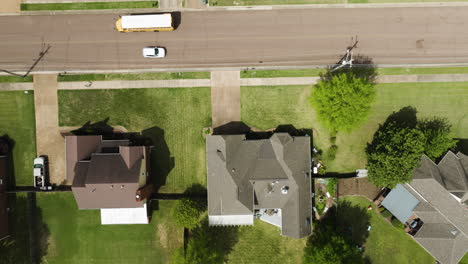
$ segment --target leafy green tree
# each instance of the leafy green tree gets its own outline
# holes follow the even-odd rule
[[[322,78],[315,86],[309,100],[312,106],[316,109],[319,118],[325,125],[329,129],[333,132],[342,131],[349,132],[363,121],[367,116],[369,112],[375,96],[375,89],[373,83],[367,78],[359,77],[351,72],[341,72],[337,74],[331,75],[327,78]]]
[[[194,199],[184,198],[179,200],[176,205],[173,211],[173,214],[176,224],[182,227],[188,228],[190,229],[196,227],[199,221],[202,214],[206,209],[206,205],[205,202],[199,199]]]
[[[373,142],[367,147],[367,156],[368,162],[367,166],[369,173],[368,179],[374,184],[382,187],[387,186],[393,188],[396,184],[408,182],[412,179],[412,175],[413,169],[417,166],[424,151],[425,143],[425,137],[423,133],[416,128],[399,126],[394,122],[390,122],[379,129],[374,136]]]
[[[358,264],[363,263],[362,255],[356,246],[348,239],[340,233],[336,231],[330,226],[324,226],[315,229],[313,234],[307,244],[304,250],[304,264]]]
[[[451,126],[446,119],[442,118],[434,117],[433,118],[424,120],[418,122],[418,127],[424,134],[426,138],[425,149],[425,154],[433,160],[441,156],[450,149],[454,148],[457,144],[457,140],[453,139],[453,135],[451,133]]]

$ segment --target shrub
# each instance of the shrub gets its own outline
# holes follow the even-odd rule
[[[329,149],[327,155],[328,153],[328,156],[329,160],[333,160],[335,159],[338,147],[337,145],[332,145]]]
[[[330,136],[330,142],[333,146],[336,142],[336,138],[337,140],[336,136],[332,136],[331,138]]]
[[[384,212],[382,211],[387,210],[382,206],[378,208],[379,213],[380,212]]]
[[[385,210],[381,212],[381,215],[385,218],[391,217],[393,215],[387,210]]]
[[[393,217],[391,221],[391,222],[394,227],[404,229],[405,227],[405,225],[400,222],[397,218]]]
[[[182,227],[188,228],[190,229],[196,227],[200,219],[201,214],[206,210],[206,206],[204,202],[200,200],[194,199],[184,198],[179,200],[173,211],[173,214],[176,224]]]
[[[332,179],[328,179],[327,186],[327,190],[330,194],[331,196],[335,196],[336,188],[338,180],[335,178],[330,178]]]

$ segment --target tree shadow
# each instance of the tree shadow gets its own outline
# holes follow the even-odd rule
[[[381,143],[377,139],[376,135],[383,131],[387,130],[388,126],[392,124],[400,128],[415,128],[418,123],[416,114],[418,113],[415,107],[407,106],[400,109],[400,110],[389,115],[384,123],[379,125],[379,127],[376,131],[373,136],[373,141],[367,144],[366,151],[367,153],[371,153],[375,151],[375,148]]]
[[[2,156],[6,156],[6,172],[8,176],[7,177],[7,188],[10,189],[15,187],[16,185],[16,177],[14,167],[13,152],[12,152],[15,145],[15,141],[6,134],[4,134],[4,135],[0,137],[0,155]]]
[[[187,263],[225,263],[226,259],[233,247],[238,241],[239,228],[234,226],[225,226],[213,227],[208,225],[208,219],[206,216],[197,227],[193,229],[188,239],[185,255]]]
[[[36,206],[36,200],[35,193],[29,193],[28,196],[13,194],[9,195],[10,207],[11,209],[9,213],[10,223],[10,237],[0,241],[0,256],[2,256],[1,263],[9,263],[13,264],[20,263],[41,263],[42,258],[47,254],[50,232],[47,225],[43,221],[42,210]]]
[[[48,245],[48,241],[50,234],[48,227],[43,221],[42,214],[42,210],[37,206],[36,193],[30,192],[27,196],[27,211],[29,235],[29,250],[32,263],[41,263],[42,257],[47,255]]]
[[[377,75],[377,68],[372,59],[365,55],[359,54],[353,57],[353,66],[351,67],[346,66],[338,69],[328,68],[326,72],[320,75],[322,81],[330,81],[333,76],[339,75],[344,73],[353,75],[358,78],[362,78],[367,80],[371,83],[375,83]]]
[[[363,245],[367,239],[369,234],[368,227],[370,223],[370,216],[368,212],[365,208],[355,205],[345,200],[338,203],[336,219],[337,221],[337,231],[350,237],[355,244],[359,245]]]

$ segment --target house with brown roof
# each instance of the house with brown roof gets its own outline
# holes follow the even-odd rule
[[[67,181],[72,182],[72,190],[79,209],[101,209],[101,224],[141,224],[148,223],[146,204],[146,197],[141,197],[141,190],[147,185],[150,171],[149,155],[150,149],[144,146],[132,146],[130,140],[106,140],[99,136],[65,136]]]
[[[292,136],[287,133],[276,133],[267,139],[248,140],[245,135],[211,135],[206,138],[208,205],[209,225],[214,226],[247,225],[253,225],[254,217],[279,227],[282,235],[294,238],[301,238],[311,234],[312,205],[311,200],[311,157],[310,136]]]
[[[419,167],[414,170],[412,181],[407,184],[399,185],[390,192],[382,203],[395,217],[408,226],[408,231],[419,244],[441,263],[446,264],[457,264],[468,250],[468,157],[460,152],[456,154],[449,151],[437,165],[427,155],[422,157]]]
[[[8,201],[7,192],[6,194],[7,186],[7,156],[0,156],[0,240],[7,238],[9,235],[9,224],[8,207],[9,209]]]

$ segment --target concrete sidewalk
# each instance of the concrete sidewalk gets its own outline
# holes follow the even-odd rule
[[[1,0],[0,7],[0,14],[3,13],[19,13],[20,11],[21,0]]]
[[[112,81],[76,82],[59,82],[57,85],[58,90],[78,90],[101,89],[119,89],[142,88],[179,88],[202,87],[208,87],[212,86],[212,80],[208,79],[180,79],[178,80],[142,80],[132,81],[128,80]],[[435,74],[431,75],[385,75],[377,76],[377,83],[418,83],[441,82],[468,82],[468,74]],[[278,78],[240,78],[238,81],[240,86],[265,86],[288,85],[314,85],[319,79],[319,77],[280,77]],[[15,90],[33,90],[33,83],[0,83],[0,90],[4,91]]]

